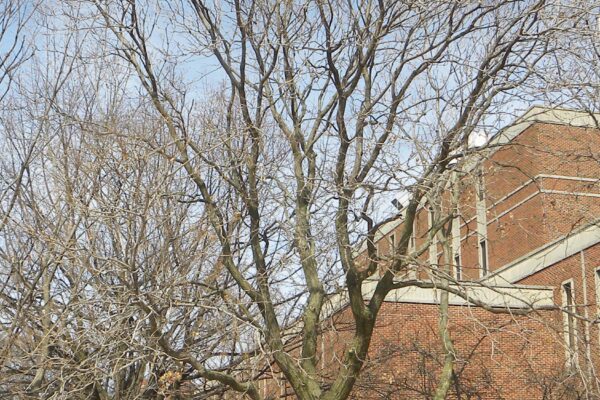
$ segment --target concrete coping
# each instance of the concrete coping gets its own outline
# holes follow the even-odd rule
[[[465,281],[456,283],[450,283],[450,289],[456,293],[449,293],[449,304],[453,306],[465,306],[470,305],[476,307],[483,305],[486,307],[510,310],[546,309],[555,307],[553,292],[553,287],[549,286],[525,285],[491,285],[480,282]],[[439,304],[440,296],[442,289],[438,288],[424,288],[417,285],[431,285],[431,281],[414,281],[415,285],[391,290],[385,298],[385,302],[423,304]],[[349,300],[346,290],[328,297],[324,305],[321,318],[325,319],[335,314],[348,305]],[[378,280],[370,279],[363,282],[363,299],[369,302],[375,290]]]

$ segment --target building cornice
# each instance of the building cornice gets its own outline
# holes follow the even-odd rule
[[[539,248],[517,259],[494,271],[481,281],[489,285],[502,285],[515,283],[573,255],[594,245],[600,243],[600,220],[596,220]]]

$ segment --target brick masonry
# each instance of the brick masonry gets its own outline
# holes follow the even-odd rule
[[[564,312],[558,311],[536,311],[526,316],[491,313],[474,306],[450,306],[450,330],[456,349],[455,377],[449,398],[472,399],[560,399],[598,398],[597,379],[600,366],[600,330],[594,321],[599,314],[600,283],[600,244],[595,244],[513,284],[552,286],[556,305],[564,307],[563,282],[571,281],[576,313],[582,318],[574,320],[577,343],[570,346],[566,341]],[[600,130],[547,123],[534,123],[507,144],[482,161],[486,214],[489,268],[492,272],[600,218]],[[381,310],[365,367],[352,395],[353,399],[428,399],[434,393],[443,358],[438,330],[438,305],[386,302]],[[467,182],[460,201],[461,221],[461,261],[464,279],[476,280],[481,278],[479,239],[477,233],[475,183]],[[325,385],[338,369],[338,361],[353,333],[352,315],[347,307],[326,321],[320,340],[320,361]],[[273,385],[273,380],[262,383],[262,391],[273,398],[294,398],[289,387]],[[416,246],[423,244],[428,227],[427,210],[423,208],[416,217]],[[388,240],[379,240],[379,253],[390,252]],[[575,368],[567,364],[568,354],[577,354]],[[401,225],[389,233],[399,236]],[[428,254],[423,254],[422,261],[428,260]],[[428,278],[424,271],[419,277]]]

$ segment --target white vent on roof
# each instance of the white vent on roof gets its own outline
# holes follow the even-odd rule
[[[468,140],[468,144],[469,148],[478,147],[484,146],[487,142],[488,140],[488,136],[486,132],[482,130],[480,130],[471,133]]]

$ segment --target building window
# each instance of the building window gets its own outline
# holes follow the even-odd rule
[[[461,252],[461,234],[460,217],[455,217],[452,222],[452,249],[454,256],[453,258],[455,271],[455,276],[456,280],[462,280]]]
[[[481,239],[479,243],[480,257],[480,263],[482,276],[483,276],[487,275],[489,270],[488,265],[488,255],[487,242],[485,239]]]
[[[325,367],[326,354],[325,353],[326,348],[325,343],[325,334],[321,334],[321,368],[324,369]]]
[[[454,256],[455,274],[456,280],[458,281],[462,280],[462,269],[461,265],[460,254],[456,253]]]
[[[485,195],[485,187],[482,173],[480,172],[477,177],[476,186],[476,193],[477,199],[476,204],[477,226],[477,233],[479,240],[479,258],[481,270],[481,275],[482,277],[488,274],[489,270],[488,245],[486,240],[487,236],[487,211]]]
[[[416,217],[413,221],[412,226],[412,232],[410,238],[410,252],[412,253],[416,252],[417,248],[416,240],[417,230],[417,222]],[[416,267],[413,263],[408,265],[407,279],[415,279],[417,278],[417,274]]]
[[[435,233],[431,238],[431,242],[428,250],[429,252],[429,262],[432,267],[438,265],[438,247],[437,236]],[[428,231],[430,236],[434,228],[434,213],[432,207],[427,207],[428,215]]]
[[[600,322],[600,267],[595,268],[595,286],[596,306],[596,320]]]
[[[562,283],[562,298],[564,313],[564,328],[565,340],[567,347],[567,367],[574,367],[577,355],[577,335],[576,320],[574,315],[576,311],[574,294],[573,281],[572,280]]]
[[[595,290],[596,298],[597,312],[597,316],[600,320],[600,267],[597,267],[595,271]]]

